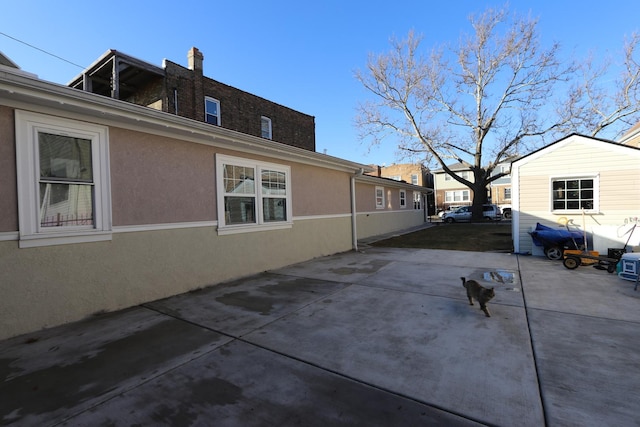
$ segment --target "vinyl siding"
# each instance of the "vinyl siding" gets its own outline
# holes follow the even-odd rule
[[[521,244],[515,249],[521,252],[535,250],[528,232],[534,228],[537,222],[550,226],[557,225],[560,218],[572,219],[578,227],[584,223],[588,232],[601,225],[616,226],[623,226],[629,217],[637,217],[640,212],[640,151],[589,138],[575,135],[546,148],[517,164],[518,184],[512,191],[518,191],[519,217],[516,231]],[[564,212],[554,213],[551,206],[551,182],[553,178],[569,177],[598,176],[596,194],[598,206],[597,212],[585,214],[584,219],[581,212],[569,213]]]

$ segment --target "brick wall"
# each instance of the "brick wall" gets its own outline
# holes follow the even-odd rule
[[[192,70],[165,60],[166,77],[165,81],[166,99],[164,111],[175,114],[176,108],[173,91],[177,89],[177,109],[178,115],[191,118],[200,121],[204,121],[204,97],[208,96],[217,99],[220,103],[221,125],[225,128],[260,137],[261,133],[261,115],[270,118],[272,123],[272,140],[289,145],[309,150],[315,152],[315,117],[305,114],[203,76],[201,70]]]

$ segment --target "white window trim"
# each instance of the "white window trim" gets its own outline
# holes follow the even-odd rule
[[[291,170],[289,166],[264,162],[256,160],[249,159],[219,154],[216,154],[216,181],[218,226],[217,229],[219,235],[223,235],[259,231],[277,230],[291,228],[293,224],[291,186]],[[255,199],[256,213],[256,222],[249,224],[232,224],[228,225],[225,223],[224,182],[224,165],[242,166],[254,168],[255,172],[257,189],[254,195]],[[264,222],[261,194],[258,187],[261,181],[260,170],[267,169],[285,173],[286,198],[286,221],[270,222]]]
[[[401,209],[405,209],[407,205],[406,202],[406,190],[401,189],[400,191],[399,189],[399,201],[400,207]]]
[[[414,191],[413,193],[413,197],[414,209],[421,209],[422,201],[422,196],[420,192]]]
[[[384,187],[376,186],[375,189],[375,201],[376,209],[384,209],[385,207],[385,200]],[[378,192],[380,191],[382,195],[380,199],[381,199],[381,203],[378,203]]]
[[[503,195],[505,200],[511,200],[511,187],[503,187]],[[507,191],[508,193],[508,198],[507,195]]]
[[[212,97],[206,96],[205,97],[205,103],[204,107],[205,111],[205,122],[208,123],[207,119],[207,115],[212,115],[214,114],[209,114],[207,110],[207,101],[210,101],[216,104],[217,104],[217,122],[218,120],[217,126],[221,126],[221,107],[220,102],[219,100]]]
[[[15,114],[16,134],[16,158],[18,189],[19,248],[102,241],[111,240],[112,232],[108,131],[108,127],[24,111],[16,110]],[[94,187],[94,224],[92,228],[41,229],[39,222],[39,163],[37,157],[38,151],[37,147],[38,141],[37,135],[39,131],[88,139],[92,141],[92,160]]]
[[[599,173],[584,173],[586,174],[570,175],[566,175],[550,176],[548,193],[549,199],[549,211],[553,214],[557,214],[561,215],[582,213],[583,209],[571,209],[553,210],[553,182],[556,180],[571,180],[576,179],[580,180],[585,179],[593,179],[594,183],[593,194],[593,209],[584,209],[584,214],[585,213],[596,214],[600,213],[599,200]]]
[[[448,190],[450,191],[445,191],[445,203],[457,203],[466,202],[470,201],[470,190]],[[460,193],[461,199],[459,200],[455,200],[455,197],[456,193]],[[466,195],[466,200],[465,197],[465,193]]]
[[[265,116],[261,116],[261,136],[264,138],[271,140],[273,135],[272,134],[272,122],[270,118]],[[262,135],[262,126],[263,122],[266,122],[268,125],[268,136],[264,137],[266,136]]]

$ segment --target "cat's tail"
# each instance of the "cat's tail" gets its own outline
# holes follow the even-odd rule
[[[461,277],[459,278],[463,281],[462,282],[463,287],[465,287],[466,279],[465,277]]]

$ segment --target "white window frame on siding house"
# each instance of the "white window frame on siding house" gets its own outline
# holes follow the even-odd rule
[[[599,174],[595,173],[574,175],[562,176],[551,176],[549,182],[549,201],[550,211],[555,214],[581,213],[584,209],[584,213],[599,213]],[[558,207],[561,203],[564,207]]]
[[[453,191],[445,191],[445,203],[465,202],[470,201],[470,190],[457,190]]]
[[[403,189],[399,190],[399,200],[401,210],[406,208],[406,190],[401,190]]]
[[[221,126],[221,114],[220,101],[214,98],[205,95],[205,122],[214,125]]]
[[[271,141],[272,137],[272,123],[271,119],[265,116],[261,116],[261,134],[262,138],[270,139]]]
[[[292,227],[291,171],[289,166],[269,163],[256,160],[216,154],[216,175],[218,226],[218,231],[220,235],[257,231],[274,230]]]
[[[17,110],[15,114],[16,132],[16,158],[18,189],[19,243],[20,248],[112,240],[112,234],[108,131],[107,127],[84,122]],[[52,211],[56,220],[50,220]],[[41,147],[48,152],[40,153]],[[81,162],[90,163],[83,166]],[[60,199],[57,203],[53,198]]]

